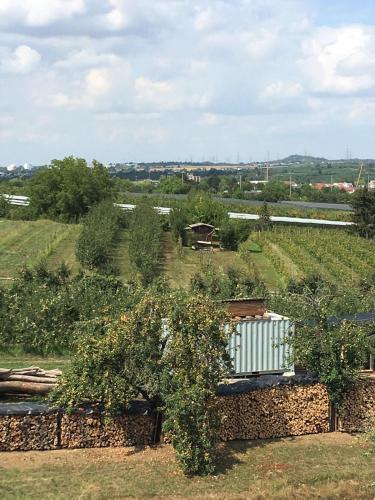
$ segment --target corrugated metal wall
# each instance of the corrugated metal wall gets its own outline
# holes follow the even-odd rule
[[[290,332],[293,327],[288,319],[280,319],[272,320],[264,320],[242,321],[238,323],[236,328],[237,334],[233,333],[230,338],[229,345],[229,353],[233,361],[234,370],[236,375],[245,374],[249,374],[255,372],[281,372],[290,370],[294,367],[285,367],[285,359],[288,349],[287,345],[277,345],[284,340],[286,335]]]

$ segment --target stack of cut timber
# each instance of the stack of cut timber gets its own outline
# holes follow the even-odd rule
[[[66,448],[115,447],[151,444],[153,432],[153,419],[147,415],[123,415],[115,418],[111,421],[106,421],[103,415],[83,414],[64,414],[61,423],[61,447]]]
[[[324,432],[329,432],[329,400],[326,388],[321,383],[301,386],[295,385],[276,386],[258,390],[254,390],[235,395],[222,396],[218,398],[222,424],[220,431],[220,438],[225,441],[237,439],[264,439]]]
[[[50,370],[46,370],[36,367],[28,367],[30,368],[12,369],[4,369],[0,368],[0,394],[35,394],[42,395],[46,394],[54,387],[62,373],[59,369]]]
[[[352,390],[346,396],[339,420],[339,430],[345,432],[360,432],[365,431],[372,427],[375,420],[375,380],[370,378],[358,380]]]
[[[57,433],[58,422],[56,413],[42,413],[34,415],[0,415],[0,451],[17,451],[40,450],[49,450],[54,449],[58,446]]]

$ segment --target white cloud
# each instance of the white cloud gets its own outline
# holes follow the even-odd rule
[[[354,99],[352,103],[351,102],[351,107],[349,111],[349,118],[354,121],[375,124],[375,98],[369,98],[367,99]]]
[[[267,85],[264,89],[260,94],[260,99],[264,100],[283,99],[287,99],[296,97],[300,95],[303,91],[303,87],[300,83],[296,82],[284,81],[280,80]]]
[[[39,52],[26,45],[19,45],[12,53],[7,56],[5,56],[1,62],[1,68],[2,72],[14,74],[25,74],[30,72],[36,68],[39,63],[41,59]]]
[[[313,90],[319,92],[328,92],[340,94],[351,94],[367,90],[375,86],[375,28],[362,26],[347,26],[340,28],[319,28],[315,30],[311,37],[304,41],[302,46],[304,58],[300,60],[300,65],[310,80]]]
[[[47,25],[62,19],[68,19],[77,14],[84,13],[86,6],[86,0],[0,0],[0,24],[9,24],[14,22],[23,24],[34,27]]]
[[[202,115],[199,121],[199,123],[204,124],[202,125],[207,125],[212,126],[217,125],[222,122],[220,118],[216,113],[208,112]]]
[[[142,31],[146,31],[151,27],[155,27],[159,31],[173,26],[173,20],[178,20],[179,16],[186,11],[187,4],[186,0],[108,0],[111,8],[103,17],[104,24],[111,30],[120,30],[124,29],[137,28]]]
[[[103,95],[109,92],[111,85],[110,75],[107,69],[103,68],[95,68],[90,70],[87,74],[85,79],[87,92],[89,96],[95,97]]]
[[[66,68],[70,69],[75,68],[80,69],[85,67],[98,66],[98,65],[103,66],[111,65],[122,64],[123,62],[121,58],[115,54],[111,53],[99,53],[92,49],[80,49],[82,50],[77,50],[68,54],[66,58],[58,61],[55,63],[55,67],[60,68]]]
[[[172,83],[165,81],[154,81],[145,77],[138,77],[135,81],[136,98],[141,105],[149,105],[156,108],[169,109],[174,109],[178,104],[178,100],[175,93],[176,91],[175,87]]]

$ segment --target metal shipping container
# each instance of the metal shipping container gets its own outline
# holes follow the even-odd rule
[[[286,345],[279,345],[285,338],[287,334],[295,330],[289,319],[271,312],[265,315],[262,319],[252,319],[240,321],[236,326],[237,333],[232,334],[229,341],[229,353],[233,361],[234,376],[239,376],[263,373],[281,373],[294,371],[294,366],[285,367],[285,360],[289,347]]]

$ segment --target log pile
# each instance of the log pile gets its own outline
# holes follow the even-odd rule
[[[354,388],[350,391],[346,397],[339,420],[339,430],[345,432],[362,432],[374,427],[375,421],[375,379],[360,379],[356,384]]]
[[[147,415],[125,415],[118,417],[111,421],[106,421],[101,415],[85,415],[75,414],[69,415],[65,414],[62,418],[61,427],[61,446],[64,448],[80,448],[103,447],[118,447],[151,444],[153,433],[153,419]]]
[[[220,438],[225,441],[237,439],[265,439],[325,432],[329,432],[329,402],[327,390],[324,385],[316,383],[315,384],[299,386],[295,385],[281,385],[239,394],[219,397],[219,405],[222,423],[220,431]]]
[[[30,368],[12,369],[6,369],[0,368],[0,394],[38,395],[44,395],[49,393],[57,383],[62,373],[59,369],[50,370],[46,370],[36,367],[28,367]]]
[[[41,450],[49,450],[57,448],[57,429],[58,423],[55,412],[37,415],[0,415],[0,451],[18,451]]]

